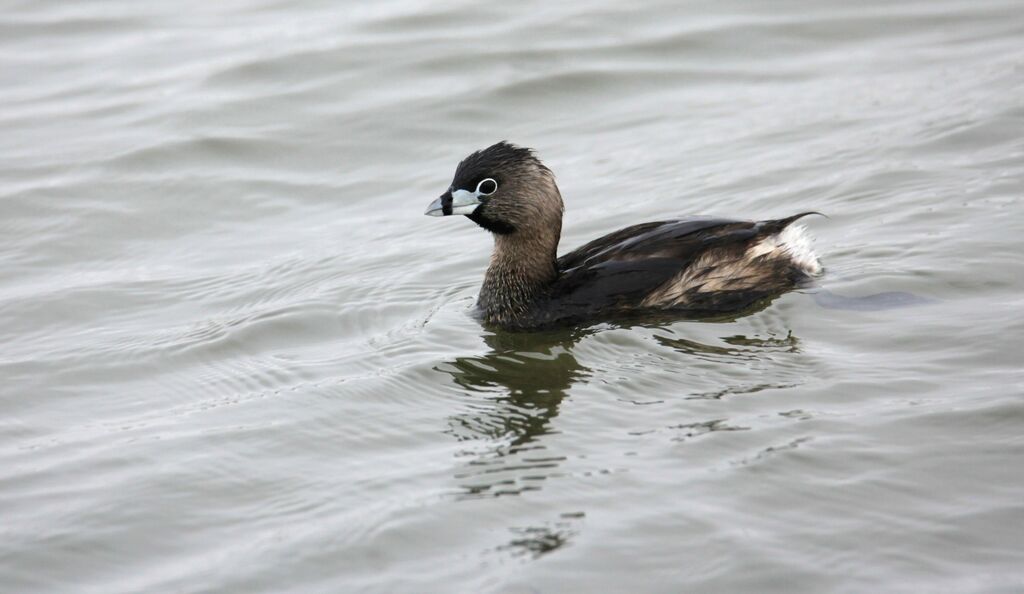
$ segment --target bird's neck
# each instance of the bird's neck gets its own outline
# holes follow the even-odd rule
[[[490,264],[480,291],[479,305],[487,322],[504,325],[512,325],[528,313],[531,308],[541,297],[558,276],[556,257],[560,229],[550,228],[538,233],[518,232],[507,235],[495,235],[495,245]]]

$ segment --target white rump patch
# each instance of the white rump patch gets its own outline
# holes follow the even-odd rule
[[[798,268],[811,277],[818,276],[822,273],[822,267],[812,247],[812,239],[804,226],[794,224],[786,227],[780,233],[767,237],[749,248],[746,255],[751,259],[766,255],[772,258],[788,258]]]
[[[703,293],[731,290],[784,289],[788,280],[779,277],[779,270],[768,261],[785,262],[811,277],[819,276],[822,272],[822,267],[811,245],[811,239],[805,228],[799,225],[790,225],[778,233],[767,237],[743,251],[735,250],[728,246],[709,249],[701,254],[692,264],[647,296],[641,304],[646,307],[676,307],[686,304],[692,291]]]

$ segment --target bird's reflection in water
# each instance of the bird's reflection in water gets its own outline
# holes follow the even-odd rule
[[[456,476],[467,497],[489,497],[512,494],[539,488],[539,482],[551,475],[564,457],[546,452],[539,438],[554,431],[550,423],[558,414],[561,403],[573,384],[590,376],[590,370],[578,362],[572,351],[574,345],[586,332],[570,331],[522,333],[497,333],[484,336],[490,351],[480,356],[460,357],[440,367],[468,396],[464,412],[451,417],[449,432],[459,440],[486,440],[483,448],[467,448],[467,468]]]
[[[541,438],[555,430],[552,426],[564,398],[575,383],[586,380],[593,373],[576,359],[572,351],[577,342],[595,330],[579,330],[489,334],[484,337],[490,351],[482,355],[456,358],[440,367],[467,396],[463,411],[449,419],[449,433],[461,441],[476,441],[483,447],[466,447],[466,468],[457,475],[465,497],[492,497],[539,489],[540,482],[554,475],[563,457],[547,449]],[[655,342],[693,360],[697,359],[727,364],[741,363],[746,371],[756,372],[754,376],[729,374],[727,385],[715,384],[704,370],[691,379],[690,393],[680,397],[688,399],[713,399],[799,385],[801,380],[776,364],[775,356],[782,353],[799,353],[799,340],[790,333],[760,337],[729,334],[709,343],[706,335],[701,341],[681,336],[665,326],[644,326],[658,330],[650,336]],[[679,394],[681,382],[673,385],[673,392]],[[685,372],[676,379],[685,381]]]
[[[573,351],[577,342],[597,329],[569,331],[489,334],[484,337],[489,351],[481,355],[456,358],[436,368],[449,376],[465,397],[461,412],[449,418],[448,433],[468,445],[461,453],[463,464],[455,476],[461,499],[491,498],[539,490],[545,481],[560,475],[559,468],[566,459],[562,453],[551,450],[551,441],[543,438],[558,431],[554,422],[565,398],[575,384],[587,381],[593,372],[578,361]],[[689,398],[720,399],[726,395],[749,393],[788,385],[771,370],[773,354],[799,353],[799,340],[790,334],[771,334],[767,337],[749,337],[732,332],[710,339],[705,325],[702,340],[690,338],[692,328],[643,324],[654,331],[649,337],[657,344],[684,356],[682,361],[713,360],[734,369],[736,363],[757,372],[743,379],[728,376],[728,385],[715,385],[714,377],[707,377],[706,367],[691,381]],[[575,520],[562,517],[538,526],[513,528],[514,536],[501,550],[538,557],[565,545],[575,532]],[[730,425],[724,417],[700,420],[658,428],[674,435],[684,430],[690,439],[696,432],[705,433],[746,429]],[[677,376],[672,392],[677,394],[688,376],[684,373]],[[606,325],[601,328],[607,330],[624,326]]]
[[[460,357],[440,367],[467,396],[464,412],[450,418],[450,433],[460,440],[479,442],[483,447],[468,447],[463,453],[465,464],[455,476],[460,488],[459,499],[472,499],[513,495],[540,489],[543,482],[559,473],[558,467],[566,456],[549,450],[542,437],[555,432],[552,422],[571,387],[591,375],[592,371],[578,362],[572,351],[577,341],[589,331],[565,331],[524,333],[497,333],[484,336],[490,351],[480,356]],[[507,544],[497,547],[497,551],[519,556],[538,557],[563,548],[574,533],[575,516],[564,515],[537,526],[511,527],[512,536]]]
[[[743,335],[728,335],[720,338],[722,344],[714,345],[674,336],[655,335],[654,339],[660,344],[697,359],[725,363],[742,363],[744,369],[755,374],[754,378],[731,377],[727,383],[701,388],[697,384],[685,398],[689,400],[719,400],[727,397],[777,389],[794,388],[804,383],[806,379],[802,367],[790,368],[781,364],[775,357],[780,353],[791,355],[800,353],[800,340],[788,330],[784,336],[750,337]]]
[[[658,334],[654,336],[658,343],[684,354],[702,356],[707,355],[728,358],[755,357],[772,350],[790,352],[794,353],[799,352],[799,339],[789,332],[782,338],[771,337],[765,338],[740,335],[725,336],[720,339],[725,345],[714,345],[683,338]]]

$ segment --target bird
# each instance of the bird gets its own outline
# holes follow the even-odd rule
[[[557,253],[565,207],[553,173],[531,149],[503,141],[471,153],[459,162],[449,188],[428,206],[426,216],[463,215],[493,235],[494,247],[475,306],[484,325],[510,331],[528,331],[646,317],[711,318],[736,315],[764,305],[785,292],[809,285],[824,272],[804,226],[793,223],[816,212],[803,212],[779,219],[753,221],[706,217],[695,217],[639,223],[611,232],[559,257]]]

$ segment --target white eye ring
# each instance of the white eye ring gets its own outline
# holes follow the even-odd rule
[[[490,195],[497,191],[498,185],[496,181],[492,178],[487,178],[480,181],[476,188],[476,194],[485,196]],[[484,186],[487,182],[491,182],[493,184],[493,188],[489,192],[483,191]]]

